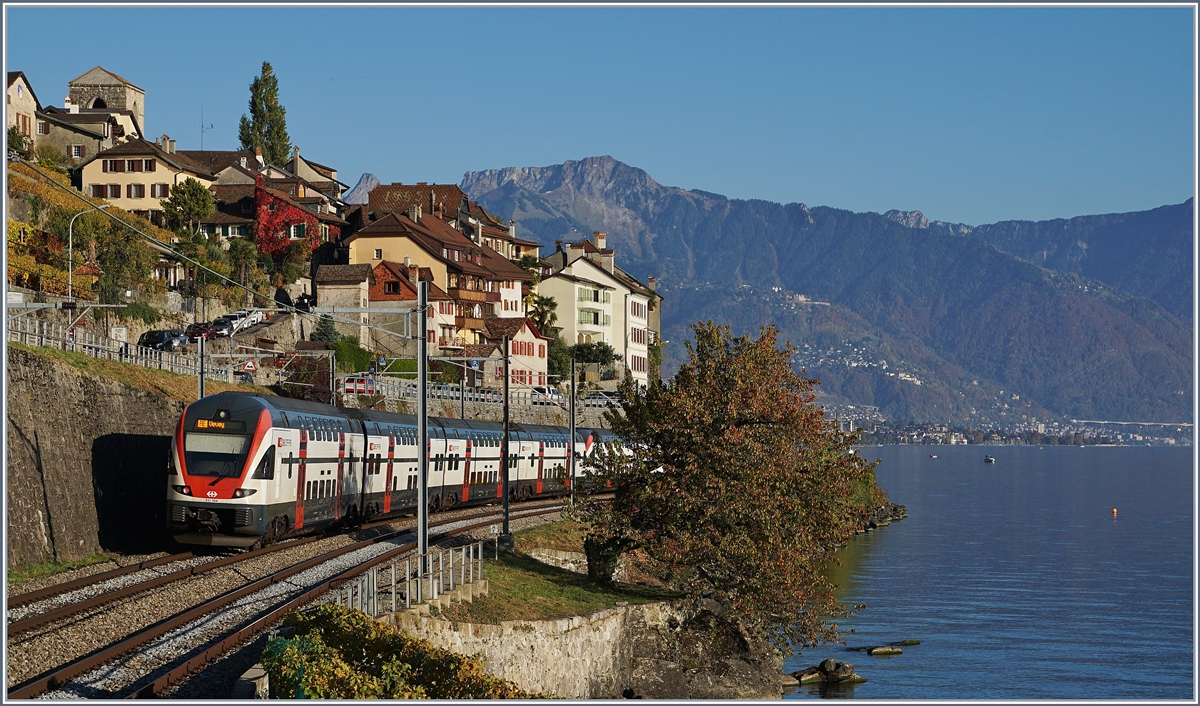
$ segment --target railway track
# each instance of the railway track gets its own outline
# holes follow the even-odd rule
[[[278,622],[284,614],[321,596],[333,584],[358,575],[375,565],[411,551],[415,545],[409,540],[414,528],[410,525],[300,561],[210,598],[10,688],[7,695],[11,700],[42,696],[68,698],[130,698],[154,696],[186,679],[189,675]],[[433,537],[441,539],[494,524],[500,511],[491,507],[485,511],[430,524],[447,529]],[[524,505],[510,512],[513,520],[560,512],[562,503]]]

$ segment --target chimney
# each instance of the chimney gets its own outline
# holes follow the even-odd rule
[[[409,280],[414,286],[418,285],[419,279],[419,268],[410,265],[406,267]],[[408,259],[406,256],[406,261]]]
[[[555,243],[556,248],[555,252],[561,252],[562,250],[563,241],[560,239],[561,240],[556,240]]]
[[[508,228],[509,236],[515,238],[515,231],[516,227],[515,220],[510,219]]]
[[[420,224],[422,212],[420,205],[413,205],[409,207],[407,215],[414,223]]]
[[[436,209],[436,199],[435,194],[432,189],[429,195],[429,199],[430,203],[429,210],[431,214],[435,213]]]
[[[247,166],[247,161],[246,157],[241,157],[239,161],[241,166],[244,170]]]
[[[300,151],[298,145],[293,145],[292,161],[296,160],[300,156]]]
[[[69,113],[76,114],[79,112],[79,106],[73,102],[69,96],[64,99],[64,107],[67,108]]]
[[[648,287],[652,292],[656,292],[656,277],[650,275],[647,280]]]
[[[594,231],[595,244],[598,249],[603,250],[606,248],[606,234],[598,231]]]
[[[405,254],[403,262],[406,269],[411,267],[411,263],[410,256],[406,255]]]
[[[265,168],[265,162],[262,153],[261,147],[255,147],[255,157],[260,169]]]

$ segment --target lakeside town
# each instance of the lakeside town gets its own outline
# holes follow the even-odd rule
[[[144,89],[99,65],[69,82],[62,106],[44,105],[24,72],[8,72],[9,136],[20,141],[19,163],[10,162],[9,285],[15,299],[67,293],[88,303],[151,307],[147,323],[132,320],[120,332],[132,342],[152,324],[184,327],[203,310],[212,316],[243,303],[248,309],[273,305],[337,307],[349,313],[332,318],[336,337],[351,339],[375,358],[414,358],[417,349],[410,322],[394,308],[417,299],[417,282],[427,281],[431,308],[427,331],[430,357],[484,362],[468,372],[475,387],[500,387],[499,346],[509,340],[511,382],[522,387],[550,387],[565,381],[571,353],[589,367],[583,380],[593,388],[613,390],[627,373],[640,388],[659,375],[661,300],[652,277],[643,283],[623,270],[601,231],[578,242],[558,242],[553,253],[543,253],[539,243],[520,237],[515,221],[504,222],[468,198],[457,184],[377,184],[366,178],[355,190],[340,180],[337,168],[309,158],[288,141],[234,150],[184,150],[168,135],[150,137]],[[111,264],[121,253],[100,253],[96,237],[71,247],[48,233],[58,204],[64,210],[93,209],[127,213],[154,253],[144,272],[115,272]],[[63,199],[66,183],[85,199]],[[264,64],[263,87],[273,80],[269,64]],[[447,379],[457,381],[456,367],[446,366]],[[72,326],[100,325],[83,317]],[[298,339],[315,334],[313,324]]]

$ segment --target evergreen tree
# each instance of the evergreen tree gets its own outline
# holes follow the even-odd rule
[[[339,339],[339,335],[335,327],[332,317],[328,314],[323,314],[318,321],[316,328],[309,337],[311,341],[317,341],[332,342]]]
[[[196,179],[189,177],[183,182],[173,187],[168,198],[160,201],[169,226],[173,229],[180,230],[186,225],[188,234],[193,235],[197,232],[200,221],[212,215],[215,210],[215,201],[208,189]]]
[[[239,137],[242,149],[261,148],[265,163],[281,166],[287,162],[291,146],[286,127],[285,108],[278,103],[278,81],[269,62],[263,61],[260,77],[256,77],[250,85],[251,97],[249,103],[250,117],[242,116],[239,126]]]

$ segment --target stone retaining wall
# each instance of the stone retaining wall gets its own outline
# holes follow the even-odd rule
[[[495,625],[456,623],[409,613],[385,616],[383,620],[414,636],[430,640],[433,644],[460,654],[482,654],[486,672],[516,683],[524,689],[568,699],[619,698],[630,682],[635,660],[632,649],[636,634],[648,629],[665,629],[670,621],[682,622],[686,616],[683,611],[666,603],[652,603],[638,606],[620,606],[585,616],[542,621],[510,621]]]

